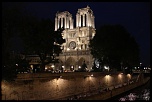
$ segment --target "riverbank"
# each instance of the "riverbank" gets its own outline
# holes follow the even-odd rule
[[[142,85],[128,91],[124,93],[113,97],[107,100],[115,100],[124,101],[133,99],[134,100],[149,100],[150,96],[150,79],[149,81]]]
[[[111,99],[111,98],[126,92],[133,89],[143,85],[150,80],[150,77],[146,77],[146,78],[143,79],[145,80],[139,80],[136,82],[131,83],[126,85],[120,86],[122,87],[115,88],[111,90],[105,91],[107,92],[102,92],[102,93],[87,97],[83,98],[83,100],[104,100]]]

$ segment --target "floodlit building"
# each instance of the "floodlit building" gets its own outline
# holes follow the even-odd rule
[[[94,19],[95,19],[93,12],[90,8],[88,5],[86,8],[84,8],[78,9],[77,13],[76,14],[76,25],[74,28],[74,21],[71,14],[67,11],[62,12],[58,12],[56,13],[55,22],[55,31],[58,29],[63,27],[65,29],[62,33],[63,38],[67,41],[62,45],[63,52],[58,56],[59,61],[60,62],[55,65],[55,68],[59,69],[62,68],[65,70],[69,71],[78,70],[84,62],[84,60],[87,66],[87,70],[90,70],[92,67],[94,59],[93,58],[90,51],[89,46],[89,42],[94,36],[96,32]]]
[[[90,8],[88,5],[86,8],[84,8],[78,9],[77,13],[76,14],[76,24],[74,27],[74,21],[72,15],[67,11],[61,12],[57,12],[55,18],[55,31],[56,31],[60,28],[64,28],[64,30],[62,33],[63,38],[67,41],[61,46],[63,50],[61,54],[56,58],[59,59],[59,63],[51,63],[45,66],[46,71],[51,70],[61,70],[62,68],[62,71],[72,71],[77,70],[81,67],[84,62],[87,66],[86,70],[91,70],[93,63],[94,60],[91,54],[89,47],[89,42],[94,36],[96,32],[95,25],[94,16],[93,12]],[[41,61],[38,55],[28,55],[26,59],[31,62],[28,63],[30,64],[32,69],[35,67],[35,68],[39,67]]]

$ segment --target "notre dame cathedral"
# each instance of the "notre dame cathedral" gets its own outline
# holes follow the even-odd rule
[[[94,37],[95,33],[95,28],[94,17],[95,19],[93,12],[90,8],[88,5],[86,8],[84,8],[78,9],[76,16],[76,26],[74,29],[74,21],[71,14],[67,11],[62,12],[58,12],[56,13],[55,22],[55,32],[58,28],[62,28],[62,26],[65,30],[62,33],[63,38],[67,41],[62,45],[63,52],[59,55],[58,60],[59,58],[59,63],[55,65],[55,68],[64,68],[64,70],[68,70],[72,71],[77,70],[81,67],[84,62],[87,66],[87,70],[89,70],[92,68],[93,62],[94,61],[89,49],[89,41]]]
[[[96,28],[95,30],[94,17],[95,19],[93,12],[90,8],[88,5],[86,8],[84,8],[78,9],[76,16],[76,27],[74,27],[74,21],[71,14],[67,11],[62,12],[58,12],[56,13],[55,22],[55,31],[60,28],[64,28],[64,30],[62,33],[63,38],[67,41],[63,44],[61,46],[63,50],[61,54],[56,58],[59,59],[59,63],[56,63],[55,65],[52,63],[49,64],[45,66],[46,71],[47,70],[51,69],[56,70],[61,70],[61,68],[64,72],[68,71],[73,71],[81,69],[82,65],[85,63],[87,67],[86,66],[86,70],[91,70],[94,60],[89,49],[89,42],[94,36],[96,32],[95,33]],[[29,64],[30,64],[32,69],[35,67],[39,66],[40,62],[40,57],[39,59],[38,55],[29,55],[27,59],[28,60],[30,60]]]

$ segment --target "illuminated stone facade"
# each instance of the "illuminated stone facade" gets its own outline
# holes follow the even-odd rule
[[[74,70],[78,70],[78,68],[80,68],[84,61],[87,65],[87,69],[90,70],[92,67],[93,62],[93,58],[90,52],[89,47],[89,41],[94,37],[95,33],[94,15],[92,10],[91,10],[89,6],[88,6],[85,8],[78,9],[76,16],[76,27],[74,27],[74,21],[71,14],[67,11],[62,12],[58,12],[56,13],[55,22],[55,32],[58,28],[62,27],[65,29],[62,34],[64,39],[67,41],[63,44],[62,45],[63,53],[59,55],[59,63],[55,65],[55,68],[60,69],[60,68],[64,68],[64,70],[72,71]]]
[[[29,73],[23,74],[18,74],[17,77],[16,81],[12,82],[8,82],[3,80],[1,82],[1,99],[4,100],[58,100],[62,99],[67,100],[68,98],[78,94],[82,96],[86,94],[86,93],[91,94],[99,92],[105,92],[103,93],[105,94],[94,95],[92,95],[98,97],[94,100],[98,99],[102,100],[108,96],[104,90],[108,87],[112,90],[112,95],[117,95],[122,92],[125,92],[131,89],[143,84],[147,82],[147,78],[149,79],[149,77],[148,77],[143,80],[145,81],[139,80],[137,82],[138,75],[132,76],[131,75],[131,80],[128,76],[128,75],[116,73],[111,73],[110,75],[106,75],[100,72],[80,72],[78,73],[62,73],[58,74],[42,73],[35,73],[33,74]],[[129,79],[130,82],[135,82],[128,85],[127,85]],[[123,82],[124,86],[122,87],[121,83],[122,84]],[[115,89],[113,91],[113,89],[115,85]],[[115,90],[118,89],[118,91]],[[63,77],[58,77],[61,76]],[[100,95],[100,99],[99,96],[99,95]]]

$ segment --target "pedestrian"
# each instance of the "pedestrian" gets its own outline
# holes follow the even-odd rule
[[[81,67],[82,71],[86,71],[87,66],[85,62],[86,61],[84,61]]]

